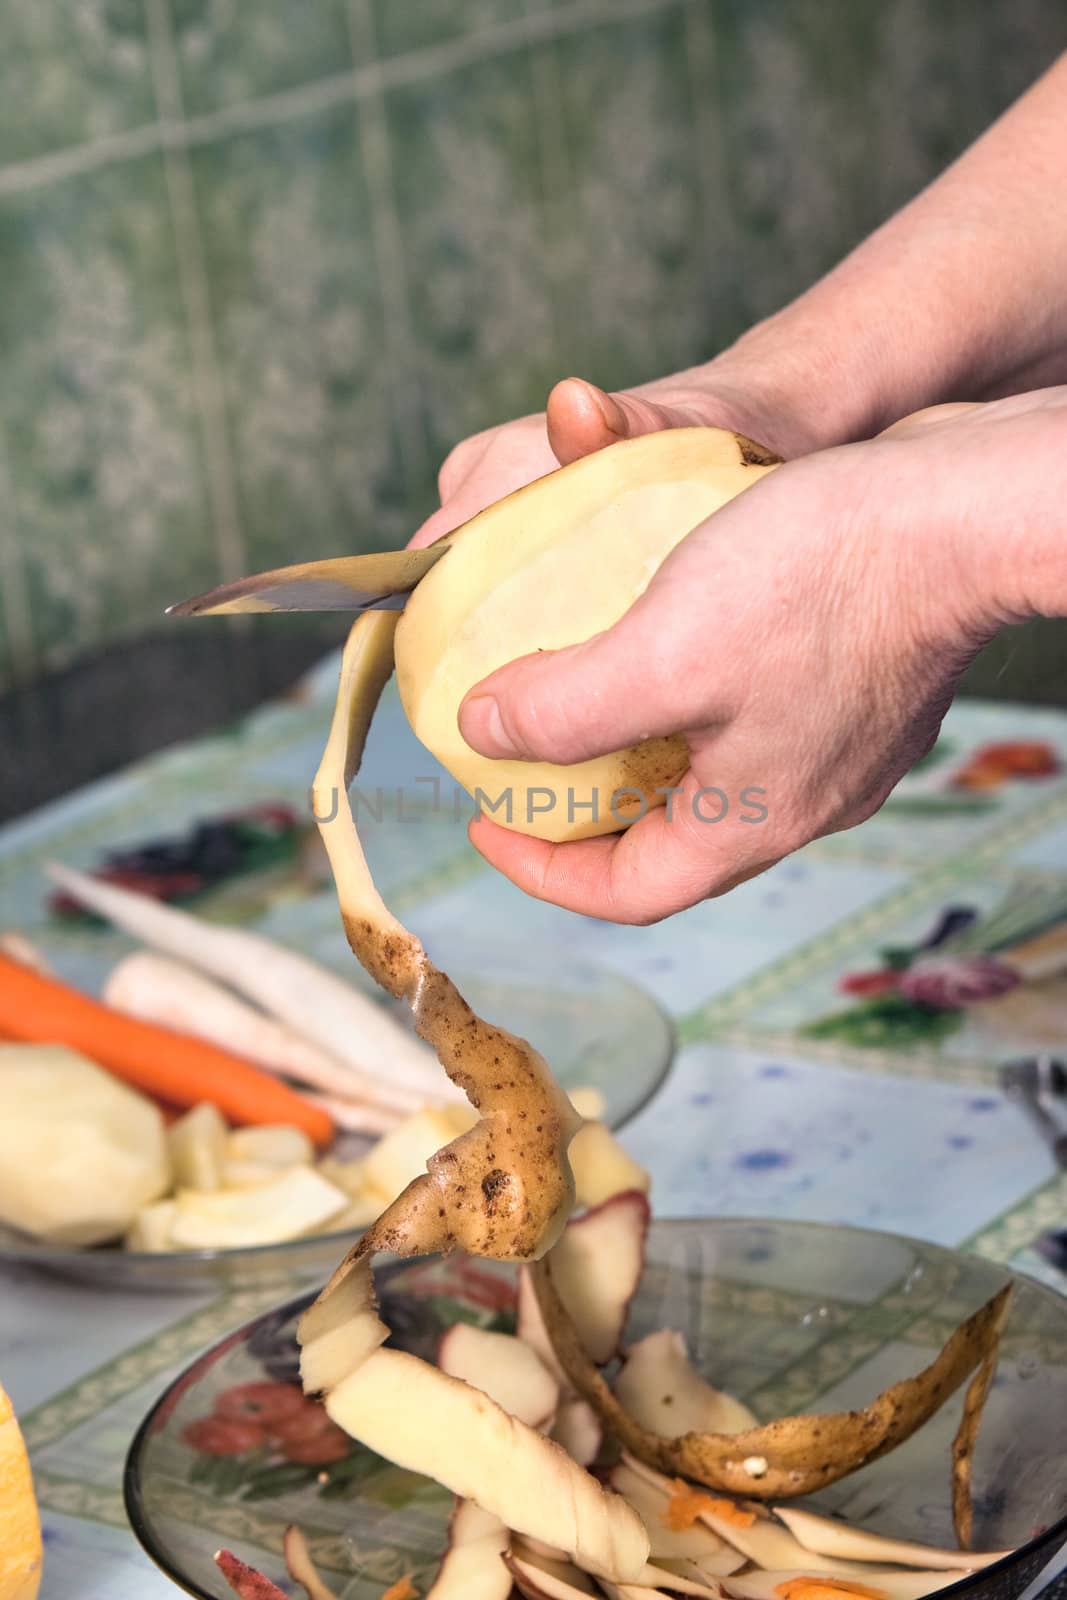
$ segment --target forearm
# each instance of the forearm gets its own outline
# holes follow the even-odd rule
[[[909,626],[919,615],[941,618],[940,637],[965,651],[977,648],[1003,625],[1036,616],[1067,616],[1067,385],[1011,396],[988,404],[944,406],[904,420],[876,439],[811,460],[844,464],[844,488],[833,489],[853,510],[861,540],[891,551],[888,604]]]
[[[1067,379],[1067,289],[1063,276],[1067,230],[1067,56],[1063,58],[944,174],[800,298],[753,329],[706,370],[716,383],[760,383],[768,392],[764,398],[798,418],[785,446],[800,451],[869,436],[900,416],[944,399],[983,398]]]

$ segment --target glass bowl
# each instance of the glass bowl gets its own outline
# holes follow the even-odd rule
[[[957,1323],[1004,1284],[1007,1272],[981,1258],[890,1235],[807,1223],[729,1219],[655,1223],[650,1231],[646,1274],[630,1315],[629,1338],[670,1326],[684,1332],[695,1365],[713,1382],[746,1399],[759,1417],[863,1405],[888,1384],[925,1366]],[[259,1318],[209,1351],[167,1390],[144,1421],[131,1446],[125,1473],[126,1503],[132,1526],[148,1553],[175,1582],[203,1600],[228,1600],[230,1594],[212,1559],[222,1543],[275,1579],[282,1577],[281,1536],[289,1522],[301,1525],[326,1579],[345,1600],[375,1600],[405,1572],[425,1593],[443,1546],[451,1496],[439,1487],[331,1434],[309,1451],[247,1440],[224,1425],[238,1385],[267,1383],[283,1409],[297,1376],[296,1321],[310,1294]],[[1009,1600],[1033,1580],[1067,1538],[1067,1300],[1023,1277],[1017,1283],[996,1379],[986,1407],[974,1468],[975,1549],[1015,1548],[1007,1558],[939,1592],[947,1600]],[[805,1502],[900,1538],[954,1546],[949,1483],[950,1446],[962,1403],[958,1394],[905,1445]],[[377,1275],[384,1315],[397,1345],[432,1359],[443,1328],[460,1318],[503,1330],[513,1325],[514,1269],[455,1257],[385,1264]]]
[[[536,1044],[566,1088],[588,1086],[599,1090],[605,1100],[605,1121],[616,1130],[629,1120],[658,1092],[675,1053],[672,1023],[653,998],[634,982],[590,963],[538,956],[527,964],[495,954],[476,954],[465,944],[462,967],[450,970],[462,992],[480,1014]],[[242,1248],[147,1253],[128,1251],[116,1246],[77,1249],[36,1243],[0,1223],[0,1260],[42,1268],[75,1279],[122,1288],[238,1287],[265,1280],[325,1276],[350,1244],[352,1233],[322,1234],[276,1244]],[[372,1141],[348,1134],[334,1148],[353,1159],[363,1153]],[[406,1007],[396,1011],[409,1023]]]

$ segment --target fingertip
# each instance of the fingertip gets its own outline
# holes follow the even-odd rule
[[[481,691],[480,686],[476,686],[465,697],[460,706],[458,716],[460,733],[468,745],[479,753],[492,759],[504,759],[521,757],[521,753],[505,729],[498,700],[494,694]]]
[[[559,462],[564,465],[629,436],[627,414],[614,398],[596,385],[577,377],[569,377],[556,384],[550,393],[546,409],[546,420],[549,442]]]

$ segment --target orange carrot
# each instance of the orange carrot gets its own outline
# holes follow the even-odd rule
[[[662,1519],[667,1527],[676,1532],[684,1531],[692,1527],[703,1513],[707,1512],[736,1527],[747,1528],[753,1525],[756,1519],[755,1514],[727,1499],[709,1495],[694,1488],[682,1479],[674,1479],[671,1498]]]
[[[381,1596],[381,1600],[417,1600],[417,1591],[413,1585],[411,1575],[407,1574],[389,1587]]]
[[[190,1107],[203,1100],[212,1101],[229,1120],[240,1124],[291,1124],[305,1131],[318,1146],[330,1142],[334,1126],[328,1114],[282,1083],[241,1058],[204,1041],[127,1016],[58,981],[0,954],[0,1031],[22,1041],[62,1044],[73,1048],[143,1092],[175,1106]]]
[[[885,1590],[849,1580],[840,1580],[824,1576],[792,1578],[777,1585],[774,1592],[784,1600],[847,1600],[855,1600],[889,1600]]]

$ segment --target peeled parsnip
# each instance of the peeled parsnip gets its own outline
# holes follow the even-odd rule
[[[282,1074],[344,1101],[368,1101],[401,1115],[420,1107],[424,1097],[357,1071],[310,1042],[286,1024],[260,1012],[227,989],[183,963],[150,951],[138,951],[122,959],[109,975],[102,996],[108,1004],[128,1014],[203,1038],[241,1055],[274,1074]]]
[[[210,924],[184,911],[54,862],[47,867],[49,877],[76,901],[155,949],[184,961],[234,988],[358,1073],[374,1073],[376,1080],[414,1092],[422,1103],[440,1103],[462,1097],[442,1075],[432,1052],[383,1008],[316,963],[254,932]]]
[[[16,930],[0,931],[0,953],[7,955],[11,959],[17,961],[43,976],[53,976],[53,971],[46,957],[28,937]]]
[[[378,1136],[389,1132],[405,1119],[403,1113],[383,1107],[308,1090],[304,1097],[331,1116],[338,1128],[346,1132]]]

